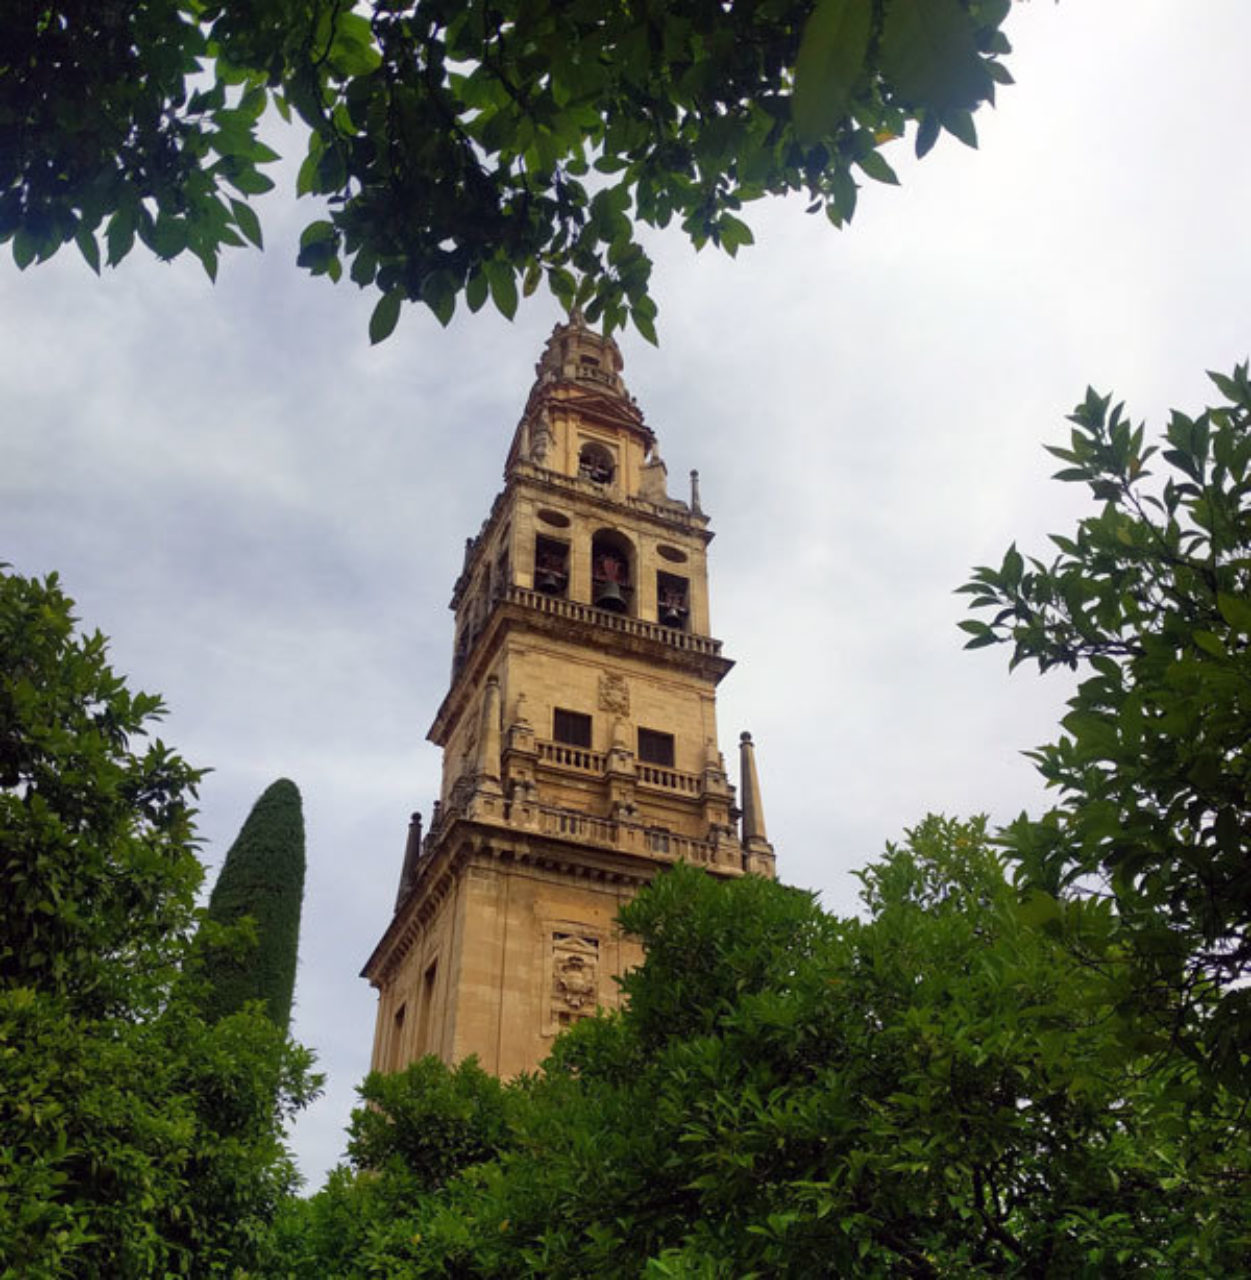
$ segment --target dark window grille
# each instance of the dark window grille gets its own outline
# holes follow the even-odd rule
[[[638,759],[642,762],[669,768],[674,767],[675,756],[673,735],[640,727],[638,731]]]
[[[566,594],[568,582],[568,565],[569,547],[567,543],[540,536],[536,538],[534,580],[536,589],[547,594],[561,596]]]
[[[553,736],[555,741],[578,747],[591,748],[592,721],[591,716],[565,709],[555,708],[554,715]]]

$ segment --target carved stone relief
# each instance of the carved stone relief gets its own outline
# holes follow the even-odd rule
[[[597,938],[560,932],[551,934],[549,995],[547,1025],[544,1029],[547,1034],[554,1034],[575,1021],[593,1014],[596,1008],[599,989],[599,942]]]
[[[475,768],[477,759],[479,732],[479,725],[477,717],[471,717],[464,726],[459,756],[458,775],[472,774]]]
[[[530,457],[537,464],[544,464],[554,438],[550,418],[545,405],[533,421],[530,434]]]
[[[630,692],[628,683],[625,677],[618,673],[602,673],[599,682],[599,706],[601,710],[620,716],[628,716],[630,711]]]

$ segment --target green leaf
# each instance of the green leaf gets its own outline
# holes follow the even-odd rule
[[[834,207],[842,221],[850,221],[854,214],[858,193],[857,185],[849,170],[841,166],[834,173],[832,179],[832,189],[834,197]]]
[[[333,223],[327,220],[318,220],[308,225],[301,234],[299,244],[301,250],[322,242],[334,242],[337,238],[337,233]]]
[[[873,19],[873,6],[870,0],[820,0],[805,24],[796,61],[792,112],[797,134],[802,142],[809,143],[832,134],[847,113],[854,88],[864,72]]]
[[[970,18],[958,0],[894,0],[887,6],[881,41],[881,70],[902,98],[916,106],[942,113],[953,107],[972,109],[987,96],[990,80],[978,54]]]
[[[20,270],[25,270],[36,257],[36,243],[33,237],[23,229],[14,235],[12,252],[15,263]]]
[[[109,220],[106,230],[106,241],[108,252],[108,265],[114,266],[125,257],[133,245],[135,235],[133,206],[123,203]]]
[[[488,295],[488,284],[486,276],[482,270],[476,270],[470,276],[465,287],[466,302],[472,314],[480,310]]]
[[[310,140],[310,148],[297,173],[296,188],[296,195],[300,196],[311,193],[315,190],[318,172],[318,165],[322,152],[313,146],[313,142],[318,137],[314,133]]]
[[[248,195],[263,194],[273,189],[275,185],[274,181],[264,174],[260,173],[250,165],[236,165],[229,168],[224,175],[227,181],[243,194]]]
[[[1218,593],[1217,600],[1218,611],[1231,628],[1243,635],[1251,635],[1251,603],[1244,598],[1224,593]]]
[[[866,175],[879,182],[898,185],[899,180],[895,172],[878,150],[872,150],[856,161]]]
[[[340,12],[328,58],[335,70],[345,77],[365,75],[374,70],[381,64],[381,56],[373,44],[373,35],[368,18],[362,14],[350,12]]]
[[[375,345],[385,340],[393,331],[398,320],[403,299],[401,290],[392,290],[381,297],[373,310],[369,323],[369,335],[371,343]]]
[[[967,641],[963,647],[967,650],[973,650],[988,647],[998,642],[997,636],[987,627],[985,631],[980,634],[974,635],[971,639]]]
[[[576,280],[570,272],[563,268],[558,267],[549,270],[548,277],[549,289],[563,307],[567,309],[572,306],[576,295],[577,285]]]
[[[187,225],[185,219],[161,214],[156,220],[152,230],[150,246],[161,260],[169,260],[175,257],[187,247]]]
[[[95,274],[99,275],[101,270],[100,251],[94,230],[89,228],[84,224],[80,224],[75,235],[75,241],[82,255]]]
[[[444,328],[449,324],[454,314],[457,290],[455,281],[447,272],[437,271],[427,276],[422,284],[421,296]]]
[[[637,331],[653,346],[658,346],[658,339],[653,320],[646,314],[642,312],[636,307],[631,310],[631,319]]]
[[[730,214],[722,214],[718,227],[721,247],[734,258],[740,245],[750,245],[754,243],[754,236],[747,224]]]
[[[507,318],[511,320],[515,315],[518,303],[518,296],[515,276],[511,265],[493,260],[484,264],[492,299],[497,309]]]
[[[216,246],[203,243],[189,243],[189,249],[199,260],[210,280],[215,282],[217,274],[218,262],[218,252]]]
[[[924,157],[933,147],[941,133],[941,124],[938,114],[931,110],[922,114],[915,142],[915,153],[918,159]]]
[[[1061,905],[1055,897],[1039,889],[1031,889],[1026,894],[1018,909],[1018,914],[1023,923],[1032,928],[1045,928],[1057,925],[1061,919]]]
[[[975,124],[971,112],[960,108],[951,107],[942,113],[941,120],[943,127],[967,146],[973,149],[977,149],[978,143]]]
[[[262,232],[257,214],[245,203],[231,196],[230,203],[235,219],[236,224],[245,237],[259,248],[263,248]]]
[[[1006,586],[1015,587],[1020,583],[1023,572],[1024,564],[1022,556],[1013,543],[1005,554],[999,573]]]

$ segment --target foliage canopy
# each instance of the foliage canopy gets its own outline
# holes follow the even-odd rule
[[[298,258],[308,270],[381,291],[370,329],[375,341],[391,332],[403,300],[422,301],[446,324],[460,296],[476,312],[488,298],[507,316],[543,279],[566,307],[576,302],[610,330],[630,320],[653,342],[655,307],[647,292],[651,266],[637,229],[678,223],[697,248],[710,241],[732,254],[753,238],[738,212],[762,196],[801,192],[838,227],[854,214],[858,178],[897,180],[880,148],[915,123],[917,154],[925,154],[944,129],[975,146],[973,112],[1011,78],[999,58],[1011,50],[1001,30],[1011,0],[783,0],[729,5],[710,0],[545,4],[524,0],[379,0],[357,7],[334,0],[279,0],[234,5],[212,0],[159,0],[138,6],[82,0],[15,0],[0,13],[0,234],[22,267],[74,240],[92,267],[120,262],[138,239],[163,260],[190,250],[214,276],[222,247],[263,239],[252,199],[275,185],[263,168],[278,157],[260,135],[267,104],[308,126],[308,146],[296,190],[327,198],[331,211],[305,228]]]
[[[372,1172],[340,1170],[319,1195],[298,1207],[300,1228],[281,1241],[265,1272],[277,1276],[679,1277],[936,1276],[1208,1276],[1237,1268],[1251,1219],[1241,1188],[1251,1166],[1245,1138],[1233,1139],[1237,1101],[1205,1087],[1182,1059],[1148,1069],[1160,1047],[1119,1004],[1128,967],[1123,958],[1092,969],[1054,933],[1038,928],[989,847],[982,826],[929,818],[864,874],[865,921],[825,915],[809,895],[752,877],[728,883],[680,866],[647,888],[622,916],[646,944],[646,962],[627,979],[630,1003],[618,1014],[584,1022],[560,1039],[543,1076],[505,1085],[507,1130],[434,1180],[420,1150],[409,1167],[396,1146]],[[369,1097],[379,1110],[357,1112],[354,1131],[396,1132],[399,1114],[456,1116],[465,1099],[448,1070],[429,1058]],[[1086,935],[1113,931],[1109,907],[1087,904]],[[308,1242],[341,1240],[353,1230],[352,1247],[319,1254]]]
[[[210,1027],[200,1015],[198,995],[183,971],[196,918],[195,895],[203,873],[195,852],[191,807],[199,774],[157,740],[142,742],[162,708],[158,698],[131,692],[107,664],[104,637],[80,635],[55,577],[39,582],[0,570],[0,899],[5,907],[0,938],[0,1275],[21,1277],[200,1275],[248,1263],[269,1220],[296,1177],[282,1140],[282,1121],[316,1091],[309,1056],[255,1009],[244,1009]]]
[[[1048,450],[1065,464],[1055,478],[1087,486],[1098,509],[1070,535],[1052,535],[1059,555],[1049,563],[1009,549],[999,567],[979,567],[967,587],[974,609],[994,612],[964,621],[973,648],[1002,642],[1012,646],[1012,663],[1075,669],[1082,677],[1057,740],[1033,753],[1044,779],[1061,794],[1059,804],[1039,819],[1020,818],[1004,834],[1025,881],[1052,895],[1073,892],[1109,895],[1143,965],[1138,993],[1233,1084],[1246,1085],[1251,1026],[1251,837],[1251,383],[1245,363],[1228,375],[1210,374],[1223,399],[1194,417],[1173,410],[1160,447],[1145,445],[1145,427],[1132,425],[1121,405],[1091,390],[1073,412],[1070,442]],[[1221,998],[1213,1018],[1195,1020],[1192,1000],[1211,989]]]

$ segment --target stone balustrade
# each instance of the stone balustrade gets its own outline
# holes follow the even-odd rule
[[[509,603],[536,610],[551,616],[596,625],[616,632],[639,637],[678,649],[715,657],[720,655],[722,644],[718,639],[688,633],[656,623],[597,608],[591,605],[554,596],[516,585],[510,585],[502,596]]]
[[[608,767],[606,754],[567,744],[537,739],[535,745],[540,762],[545,765],[559,767],[602,776]],[[700,796],[702,789],[702,776],[648,763],[636,762],[635,776],[638,783],[645,786],[666,790],[693,797]]]
[[[580,812],[547,806],[534,806],[540,834],[574,840],[588,845],[627,852],[644,853],[670,861],[680,861],[710,866],[716,863],[716,846],[712,841],[685,836],[658,828],[650,828],[638,823],[590,816]]]
[[[605,754],[566,744],[541,740],[536,740],[536,746],[540,761],[544,763],[600,775],[606,771],[607,759]]]
[[[702,781],[700,775],[685,773],[669,768],[640,762],[636,767],[637,781],[642,784],[658,788],[675,791],[687,795],[696,796],[700,794]]]
[[[643,854],[669,861],[708,866],[716,865],[716,844],[710,840],[686,836],[658,827],[650,827],[641,823],[593,816],[577,811],[546,805],[519,806],[507,805],[502,825],[538,831],[542,835],[566,839],[604,849]],[[427,854],[438,845],[447,826],[465,814],[460,806],[444,810],[423,841],[423,854]],[[423,875],[426,867],[422,864],[418,873]],[[523,820],[522,814],[528,812],[529,820]]]

